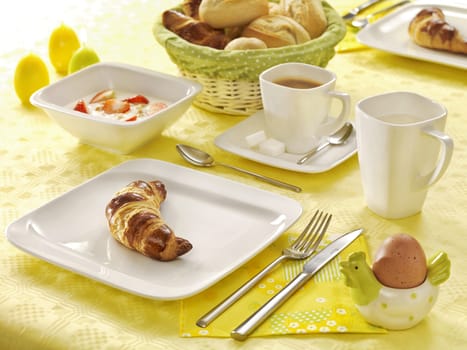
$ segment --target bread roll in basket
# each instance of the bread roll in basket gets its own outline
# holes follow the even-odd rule
[[[164,47],[170,58],[178,67],[182,76],[195,80],[203,85],[203,90],[194,101],[195,105],[205,110],[232,115],[250,115],[262,109],[261,95],[258,78],[261,72],[275,65],[287,62],[300,62],[325,67],[335,54],[335,46],[344,38],[346,31],[345,25],[339,14],[327,3],[323,1],[323,7],[328,23],[326,30],[321,36],[301,44],[272,48],[252,50],[221,50],[193,44],[183,39],[167,29],[163,26],[161,15],[155,22],[153,28],[154,37]],[[182,11],[180,7],[173,10]]]

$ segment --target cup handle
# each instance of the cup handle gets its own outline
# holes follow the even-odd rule
[[[346,93],[337,91],[328,91],[328,93],[331,97],[336,98],[341,101],[342,105],[342,109],[338,116],[334,120],[334,118],[330,121],[322,124],[320,129],[322,134],[326,135],[331,133],[335,131],[337,127],[343,125],[344,121],[346,121],[349,115],[350,111],[350,95]]]
[[[452,157],[454,144],[452,139],[447,135],[439,130],[431,129],[424,129],[424,133],[438,140],[441,144],[441,148],[440,153],[439,160],[434,170],[429,174],[423,177],[422,187],[426,188],[434,184],[440,179],[447,169]]]

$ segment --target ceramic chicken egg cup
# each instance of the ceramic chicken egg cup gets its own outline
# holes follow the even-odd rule
[[[355,252],[349,256],[348,261],[341,262],[341,271],[345,277],[345,284],[351,288],[351,295],[360,313],[368,323],[390,330],[402,330],[410,328],[418,324],[430,311],[434,305],[438,295],[440,285],[448,279],[450,274],[450,260],[445,252],[439,252],[426,261],[427,265],[427,271],[425,281],[416,287],[408,288],[394,288],[383,285],[378,279],[366,260],[365,252]]]

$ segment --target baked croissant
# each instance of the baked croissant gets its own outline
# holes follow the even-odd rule
[[[424,47],[453,52],[467,54],[467,41],[459,32],[456,28],[446,22],[444,14],[441,9],[432,7],[421,10],[412,20],[409,25],[409,34],[413,41],[417,44]]]
[[[173,32],[182,38],[194,44],[211,47],[217,49],[223,49],[229,41],[228,37],[225,35],[223,30],[218,30],[211,27],[208,24],[192,18],[182,13],[172,10],[167,10],[162,15],[162,20],[164,27]]]
[[[160,209],[161,203],[165,200],[167,192],[163,183],[159,181],[152,181],[148,182],[137,180],[129,184],[115,194],[106,207],[106,215],[110,231],[113,237],[120,243],[129,248],[137,251],[149,257],[163,261],[170,261],[186,253],[192,249],[192,244],[185,239],[175,236],[174,232],[166,224],[161,216]]]

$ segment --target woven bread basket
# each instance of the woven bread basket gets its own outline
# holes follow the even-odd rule
[[[203,90],[195,99],[193,103],[197,106],[209,111],[233,115],[250,115],[262,109],[261,95],[258,78],[261,72],[280,63],[291,62],[300,62],[325,67],[335,54],[335,46],[344,38],[346,31],[346,27],[338,13],[327,3],[323,1],[323,6],[328,22],[327,30],[319,37],[302,44],[267,49],[228,51],[215,49],[190,43],[163,27],[161,16],[155,23],[153,27],[153,33],[156,39],[166,50],[170,58],[177,66],[182,76],[195,80],[202,84]],[[174,9],[181,11],[180,7]]]

